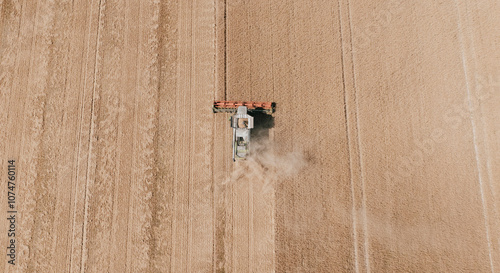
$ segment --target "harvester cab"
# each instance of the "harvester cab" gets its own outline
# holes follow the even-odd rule
[[[213,107],[213,112],[216,113],[222,112],[229,113],[236,113],[230,117],[231,126],[233,130],[232,149],[233,150],[232,157],[234,161],[247,158],[250,153],[250,133],[252,128],[254,128],[254,117],[248,114],[252,112],[263,112],[267,114],[271,114],[274,112],[275,104],[270,102],[247,102],[225,101],[215,101]]]

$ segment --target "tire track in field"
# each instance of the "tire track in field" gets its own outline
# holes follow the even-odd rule
[[[488,203],[491,202],[485,192],[485,184],[490,184],[490,177],[484,174],[485,173],[484,168],[486,164],[483,164],[484,160],[484,139],[479,129],[482,125],[478,125],[477,119],[481,120],[481,115],[476,112],[472,111],[470,113],[470,120],[473,148],[474,146],[475,163],[476,167],[479,192],[481,199],[483,219],[490,266],[491,272],[495,272],[495,259],[494,255],[495,251],[492,245],[492,236],[491,227],[493,221],[491,219],[490,212],[488,209]],[[467,102],[469,108],[472,108],[471,95],[474,91],[471,92],[472,84],[471,85],[472,74],[477,69],[470,59],[475,59],[475,53],[473,45],[463,36],[468,36],[470,27],[466,24],[463,28],[464,23],[467,23],[467,19],[463,19],[468,17],[463,15],[458,0],[454,1],[457,17],[457,35],[460,47],[460,52],[464,78]]]
[[[471,18],[475,11],[479,10],[476,3],[471,5],[466,1],[461,1],[455,0],[458,39],[460,44],[462,64],[465,81],[468,106],[471,111],[470,121],[472,129],[472,137],[475,149],[476,164],[478,171],[478,186],[482,201],[486,235],[488,246],[491,270],[494,272],[500,266],[500,243],[498,203],[498,198],[494,189],[495,185],[493,175],[491,168],[491,151],[493,150],[488,141],[488,131],[494,131],[495,125],[486,126],[486,121],[491,117],[498,116],[491,112],[489,116],[484,114],[488,112],[489,105],[494,105],[495,98],[486,99],[487,103],[480,106],[477,104],[477,100],[484,91],[479,88],[477,83],[483,76],[479,74],[491,69],[482,65],[480,56],[486,56],[490,59],[494,59],[491,53],[487,54],[478,54],[476,48],[476,36],[480,31],[475,30]],[[498,22],[498,18],[494,16],[490,19],[497,21],[489,24],[493,26]],[[491,73],[498,77],[500,74],[498,71]],[[480,42],[479,44],[479,53],[482,50]],[[488,4],[487,1],[482,4]]]
[[[119,155],[119,134],[120,92],[122,88],[122,67],[124,40],[124,9],[122,3],[111,1],[103,1],[101,6],[102,26],[102,40],[100,39],[96,68],[98,71],[96,81],[94,101],[95,108],[93,115],[93,131],[95,135],[91,136],[93,150],[90,151],[92,159],[89,167],[92,174],[88,177],[87,204],[88,210],[85,237],[83,270],[94,272],[108,271],[111,254],[109,250],[112,235],[114,194],[116,189],[119,175],[117,159]]]
[[[76,84],[75,89],[80,90],[80,101],[78,122],[79,130],[77,139],[78,143],[75,160],[76,162],[76,167],[74,171],[74,182],[72,206],[72,217],[71,238],[69,263],[67,266],[70,272],[75,272],[82,271],[85,260],[84,253],[84,248],[86,241],[87,198],[87,187],[89,179],[89,168],[92,158],[91,154],[93,141],[94,101],[95,81],[98,44],[101,27],[101,17],[100,0],[91,0],[86,7],[85,13],[81,12],[81,16],[87,19],[82,31],[84,38],[84,42],[81,49],[82,62],[80,68],[79,82]],[[82,21],[76,20],[75,25]]]
[[[364,187],[362,179],[359,136],[356,100],[356,85],[354,72],[353,53],[354,48],[353,43],[351,19],[351,11],[349,5],[349,0],[338,1],[340,31],[342,52],[342,73],[344,96],[346,131],[348,149],[349,169],[352,209],[351,209],[353,245],[353,256],[354,270],[357,272],[369,271],[369,262],[367,232],[367,225],[366,212],[364,198]]]
[[[61,89],[65,94],[59,98],[55,97],[52,101],[56,108],[62,108],[62,114],[55,116],[56,126],[60,127],[59,142],[54,144],[60,149],[57,161],[57,178],[51,182],[56,188],[55,205],[52,242],[51,247],[54,251],[53,256],[54,270],[70,270],[73,233],[73,217],[75,193],[75,171],[78,167],[78,145],[81,128],[79,117],[79,110],[85,102],[81,86],[82,78],[82,63],[86,61],[82,53],[86,44],[85,39],[89,35],[85,31],[87,27],[86,15],[88,14],[88,5],[80,2],[76,4],[68,2],[57,2],[55,8],[58,13],[62,12],[69,17],[57,16],[55,31],[54,45],[59,48],[54,64],[62,69],[54,72],[65,78],[54,88]]]
[[[487,174],[488,184],[485,192],[489,207],[488,210],[491,222],[491,236],[493,248],[493,267],[496,269],[500,268],[500,199],[500,191],[499,184],[494,182],[498,180],[500,163],[499,136],[498,138],[500,125],[497,121],[500,111],[498,106],[500,102],[499,90],[500,86],[500,68],[498,60],[500,56],[499,51],[483,45],[496,45],[498,49],[499,42],[500,33],[496,27],[500,21],[499,16],[491,16],[498,8],[500,3],[493,1],[483,1],[479,2],[465,2],[465,9],[465,20],[464,24],[468,30],[468,35],[472,52],[471,60],[474,59],[475,72],[474,78],[475,88],[473,88],[474,98],[485,92],[492,92],[491,97],[476,111],[480,118],[478,124],[483,138],[483,142],[479,141],[483,149],[484,160],[483,162]]]

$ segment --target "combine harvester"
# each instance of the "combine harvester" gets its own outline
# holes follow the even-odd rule
[[[236,113],[230,117],[231,126],[233,129],[233,138],[232,142],[233,154],[233,161],[247,158],[250,153],[250,131],[254,126],[254,118],[248,113],[257,112],[262,112],[269,115],[273,113],[275,109],[275,103],[269,102],[254,102],[232,101],[214,101],[213,108],[213,113]]]

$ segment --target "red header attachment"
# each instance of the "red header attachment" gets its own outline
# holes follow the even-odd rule
[[[262,102],[228,101],[214,101],[213,108],[214,113],[221,112],[227,112],[231,113],[236,112],[239,106],[246,106],[249,112],[255,112],[257,111],[264,112],[268,114],[272,114],[275,109],[275,103],[271,102]]]

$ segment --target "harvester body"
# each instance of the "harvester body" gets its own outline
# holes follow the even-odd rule
[[[269,102],[259,102],[237,101],[215,101],[212,108],[214,113],[236,113],[231,116],[230,120],[233,131],[232,147],[233,153],[232,157],[234,161],[247,158],[250,153],[250,132],[253,127],[254,129],[254,117],[248,114],[251,112],[261,112],[269,115],[273,113],[275,108],[275,103]]]
[[[231,116],[231,126],[233,130],[233,161],[241,159],[246,159],[249,154],[250,136],[250,131],[253,127],[253,117],[248,114],[246,106],[239,106],[235,115]]]

